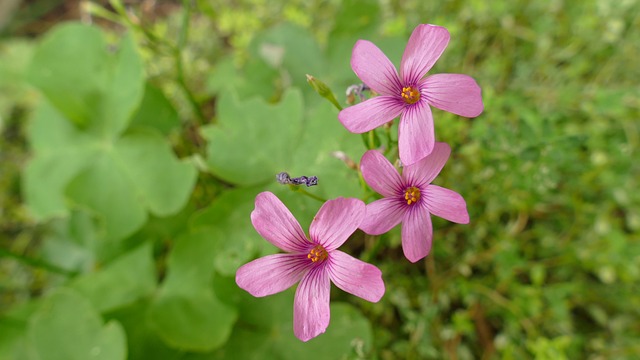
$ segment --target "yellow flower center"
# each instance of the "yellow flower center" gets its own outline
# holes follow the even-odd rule
[[[327,258],[328,254],[324,247],[320,245],[316,245],[313,249],[310,250],[308,255],[307,256],[308,259],[315,263],[324,261]]]
[[[420,93],[418,89],[414,87],[403,87],[401,95],[404,100],[407,104],[413,104],[417,102],[420,98]]]
[[[408,205],[410,205],[417,202],[420,198],[420,190],[415,187],[411,187],[405,190],[405,201],[406,199]]]

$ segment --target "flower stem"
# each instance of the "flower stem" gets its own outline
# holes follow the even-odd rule
[[[0,247],[0,257],[8,257],[28,265],[46,270],[50,272],[62,275],[69,277],[75,276],[78,272],[68,270],[49,263],[45,261],[28,257],[21,254],[17,254],[10,251],[6,249]]]
[[[323,203],[327,201],[327,200],[323,198],[309,192],[304,189],[304,188],[296,186],[297,185],[289,185],[290,189],[295,192],[299,192],[309,197],[319,201]]]
[[[201,107],[192,91],[188,87],[184,71],[184,65],[182,55],[182,51],[188,39],[188,31],[190,22],[191,8],[189,0],[183,0],[183,13],[181,26],[176,47],[174,49],[174,53],[177,81],[185,94],[195,114],[199,119],[201,124],[206,123],[206,117],[202,111]]]

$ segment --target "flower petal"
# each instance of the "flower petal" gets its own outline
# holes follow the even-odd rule
[[[444,110],[462,116],[471,118],[476,117],[482,113],[483,109],[481,90],[478,84],[472,77],[461,74],[436,74],[425,78],[421,83],[421,88],[425,90],[424,93],[429,104],[439,109]]]
[[[365,204],[361,200],[353,198],[343,198],[341,197],[324,203],[312,221],[309,232],[313,242],[321,245],[328,251],[334,250],[343,244],[348,238],[352,234],[357,230],[365,216]]]
[[[337,250],[330,254],[330,262],[327,266],[330,279],[334,282],[337,287],[346,292],[371,302],[378,302],[384,294],[385,290],[385,286],[382,277],[382,271],[375,266],[357,259],[341,251]]]
[[[448,144],[441,142],[437,142],[434,146],[433,151],[426,157],[414,164],[406,166],[403,170],[402,177],[406,183],[416,186],[425,186],[435,179],[446,163],[451,153],[451,149]]]
[[[372,42],[364,40],[358,40],[354,46],[351,59],[351,67],[358,77],[368,86],[377,93],[384,95],[400,95],[402,87],[395,67],[385,54]]]
[[[395,196],[403,189],[402,180],[398,172],[388,159],[382,155],[379,151],[373,150],[369,150],[362,156],[360,164],[360,170],[365,181],[373,190],[386,197]]]
[[[304,256],[291,254],[276,254],[263,257],[250,262],[240,267],[236,273],[236,282],[239,287],[245,290],[255,297],[261,297],[271,295],[283,291],[287,289],[299,281],[307,272],[311,268],[311,264]]]
[[[432,243],[432,224],[428,210],[425,207],[417,208],[412,211],[408,212],[403,221],[401,234],[402,238],[402,246],[405,257],[411,262],[415,262],[427,256],[430,251]]]
[[[296,291],[294,302],[294,333],[296,337],[305,342],[324,332],[329,324],[330,318],[330,282],[328,274],[323,267],[316,267],[305,276],[301,281]]]
[[[379,96],[367,100],[356,105],[345,108],[339,112],[338,117],[339,121],[344,125],[347,130],[353,133],[363,133],[374,129],[392,120],[400,115],[405,107],[405,103],[399,98],[388,96]]]
[[[426,189],[425,200],[430,213],[437,216],[456,223],[465,224],[469,224],[469,217],[464,198],[456,192],[436,185],[429,185]]]
[[[414,164],[431,153],[435,140],[433,120],[431,110],[426,102],[421,102],[406,108],[401,117],[398,130],[399,152],[399,156],[403,166]]]
[[[360,226],[360,227],[365,233],[373,235],[379,235],[387,232],[400,223],[404,216],[406,209],[400,201],[396,198],[389,197],[387,198],[380,199],[366,205],[366,215]]]
[[[400,75],[403,84],[410,85],[416,84],[433,66],[447,47],[450,38],[450,34],[445,27],[426,24],[421,24],[415,28],[408,42],[402,57]]]
[[[251,214],[251,220],[254,227],[260,235],[274,245],[283,250],[289,252],[303,252],[307,250],[309,243],[300,225],[291,213],[286,207],[273,193],[267,192],[263,192],[257,195],[255,202],[255,208]]]

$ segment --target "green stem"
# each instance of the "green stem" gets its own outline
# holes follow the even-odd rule
[[[370,262],[373,260],[385,243],[380,236],[375,236],[371,235],[372,239],[374,240],[374,244],[373,247],[364,253],[361,260],[366,262]]]
[[[327,200],[323,198],[309,192],[304,189],[305,188],[298,187],[294,185],[290,185],[290,189],[296,192],[299,192],[309,197],[324,203],[324,202],[328,201]]]
[[[188,33],[191,11],[190,0],[183,0],[183,14],[181,27],[178,39],[177,45],[174,49],[174,53],[177,78],[178,83],[184,92],[188,100],[192,107],[195,114],[199,119],[201,124],[206,123],[206,117],[202,111],[201,107],[192,91],[189,89],[184,72],[184,66],[182,56],[182,51],[188,39]]]
[[[391,131],[389,130],[391,130],[390,126],[385,126],[384,128],[386,137],[386,141],[387,145],[386,148],[385,155],[388,155],[392,147]]]
[[[37,259],[30,258],[23,255],[14,253],[6,249],[0,247],[0,257],[6,257],[11,258],[20,262],[28,265],[46,270],[50,272],[55,273],[66,276],[71,277],[75,276],[78,272],[68,270],[49,263],[45,261]]]

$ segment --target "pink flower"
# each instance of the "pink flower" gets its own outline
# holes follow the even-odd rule
[[[443,27],[423,24],[415,27],[402,57],[399,77],[394,66],[381,50],[372,43],[365,40],[358,40],[353,49],[351,61],[352,69],[363,82],[381,96],[376,97],[342,110],[338,115],[339,121],[352,133],[363,133],[374,129],[400,116],[398,140],[399,144],[399,156],[403,165],[410,165],[430,154],[435,143],[434,126],[430,105],[466,117],[477,117],[483,110],[483,106],[480,88],[473,78],[460,74],[437,74],[423,78],[445,50],[450,38],[449,32]]]
[[[368,234],[378,235],[388,231],[398,224],[402,222],[401,232],[403,252],[408,260],[415,262],[427,256],[431,248],[432,240],[432,225],[430,215],[432,214],[453,222],[464,224],[469,223],[469,217],[464,199],[456,192],[430,183],[438,175],[445,164],[450,154],[450,147],[445,143],[436,142],[432,153],[418,162],[412,165],[405,166],[401,175],[382,154],[374,150],[367,151],[362,157],[360,166],[363,177],[369,186],[385,197],[366,205],[366,218],[359,227]]]
[[[331,281],[340,289],[372,302],[378,302],[386,290],[379,269],[336,249],[344,243],[351,234],[355,232],[365,216],[365,204],[358,199],[342,198],[327,201],[320,209],[310,225],[310,241],[306,236],[298,222],[282,202],[271,192],[263,192],[256,197],[255,208],[251,215],[252,223],[260,235],[286,253],[266,256],[245,264],[237,270],[236,279],[238,286],[257,298],[281,292],[299,282],[294,299],[294,333],[301,341],[307,341],[326,331],[330,318],[329,298]]]

